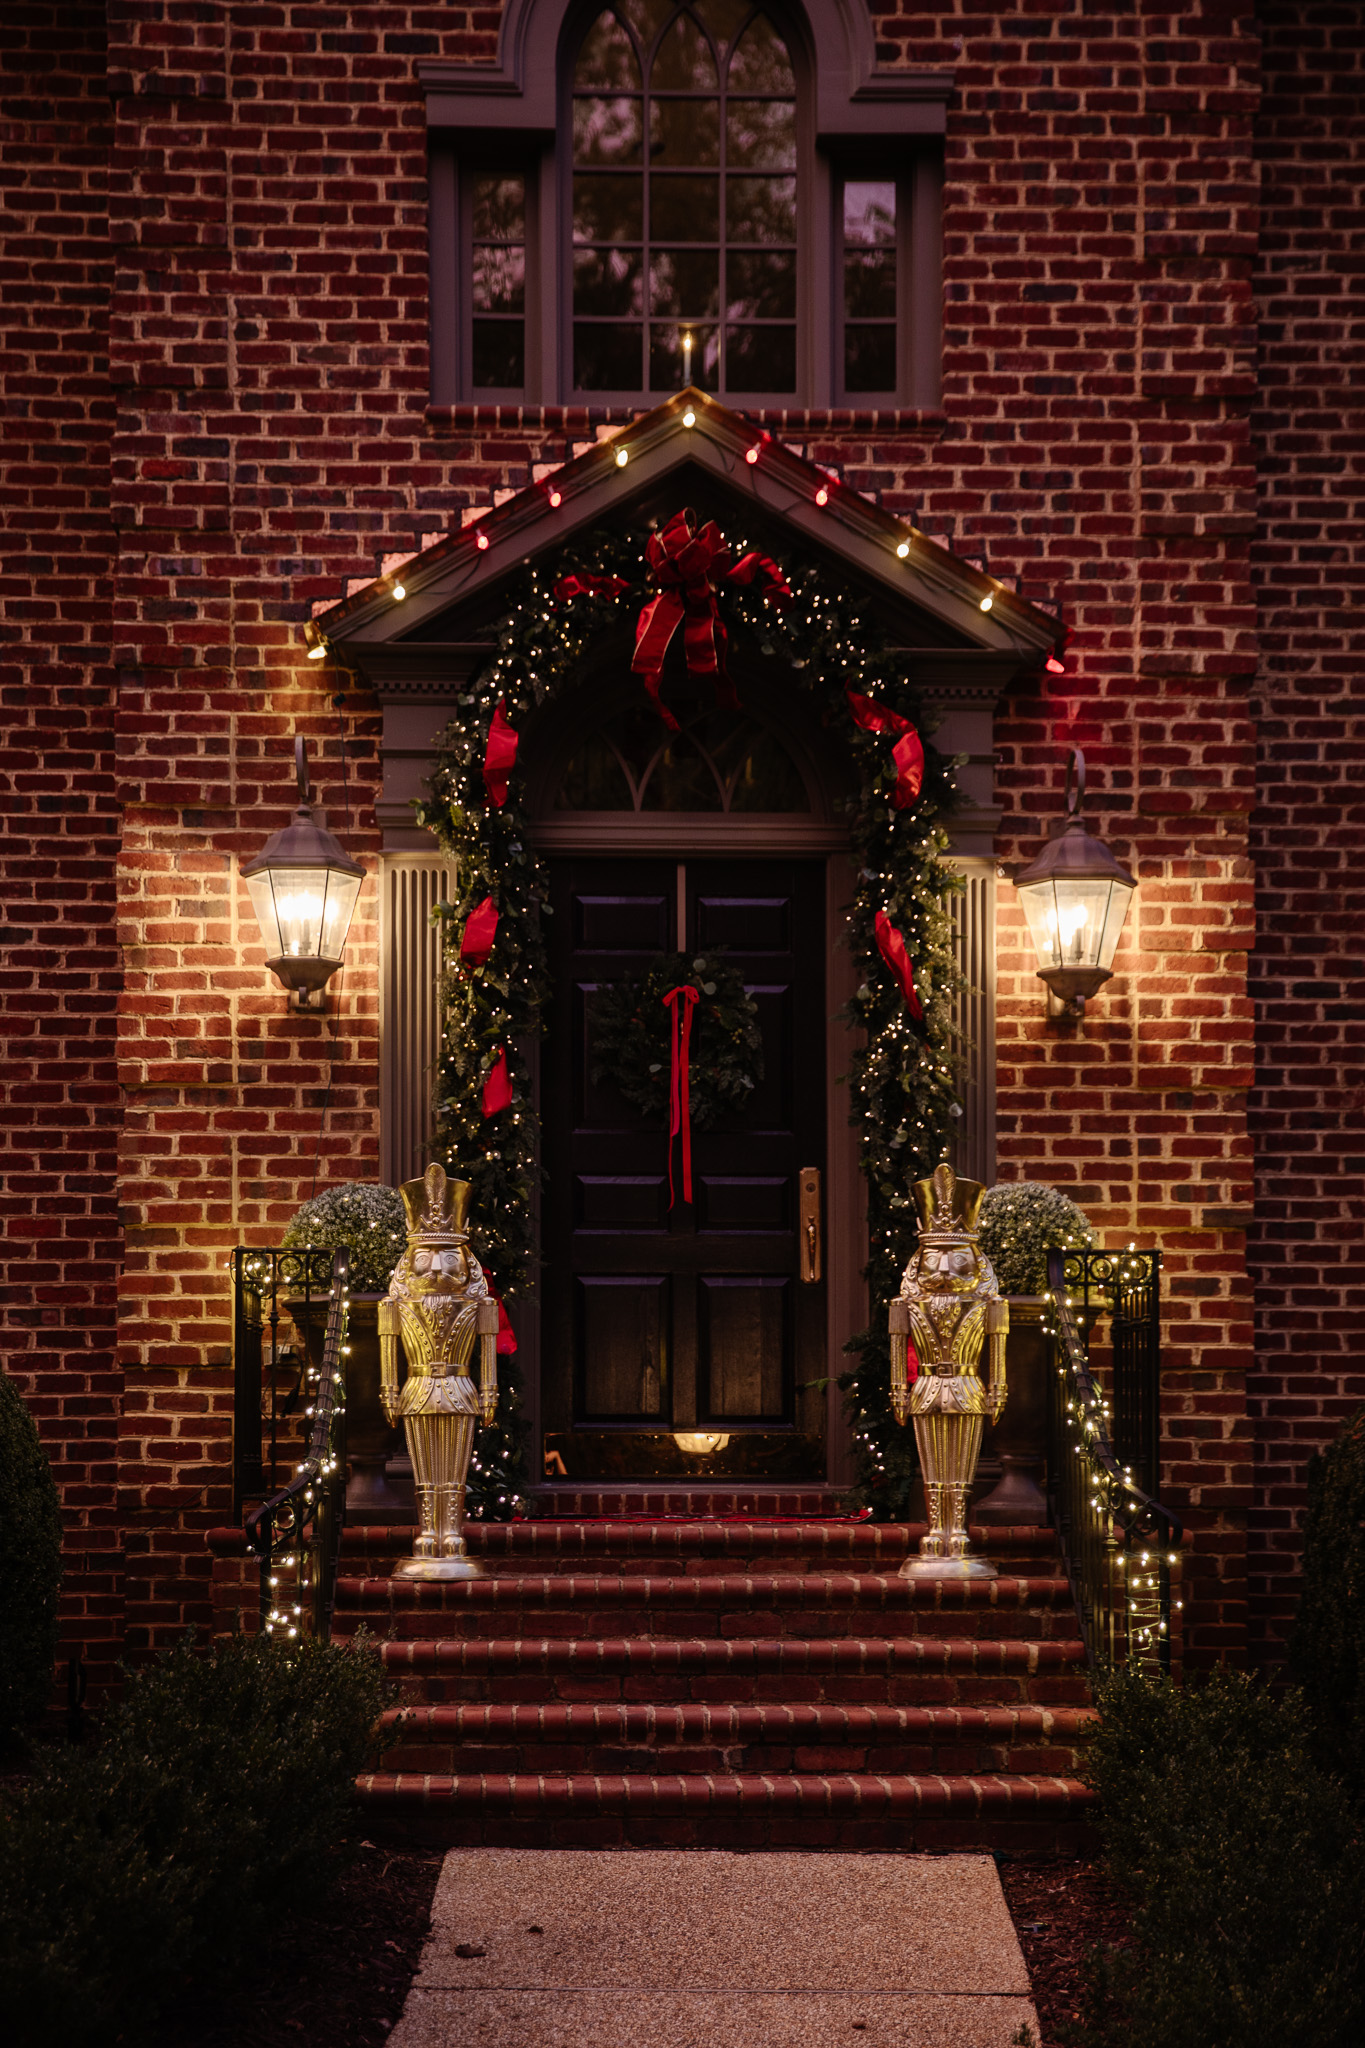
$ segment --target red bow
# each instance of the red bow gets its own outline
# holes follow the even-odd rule
[[[505,717],[505,699],[500,699],[490,725],[483,767],[483,775],[490,802],[499,808],[506,802],[510,775],[517,756],[518,734]]]
[[[678,731],[678,722],[658,697],[665,655],[677,627],[683,623],[686,664],[691,675],[715,677],[718,702],[734,710],[737,699],[726,668],[727,633],[716,604],[716,583],[747,585],[762,575],[766,594],[784,603],[792,595],[775,562],[752,551],[731,567],[728,547],[714,521],[697,531],[693,512],[683,509],[647,541],[646,559],[660,593],[646,604],[639,617],[632,670],[641,675],[668,729]]]
[[[922,790],[925,761],[922,743],[911,722],[890,708],[849,689],[846,695],[854,721],[863,729],[873,733],[898,735],[892,756],[897,769],[897,781],[891,804],[897,809],[911,808]]]
[[[483,1117],[489,1118],[508,1108],[513,1100],[513,1092],[507,1062],[505,1048],[500,1048],[496,1058],[485,1079],[482,1092],[481,1105]]]
[[[615,575],[589,574],[585,575],[569,574],[559,579],[554,586],[554,595],[557,601],[567,601],[579,595],[584,595],[614,599],[630,587],[627,580]]]
[[[691,1137],[689,1092],[690,1070],[690,1038],[694,1008],[698,1000],[698,990],[685,984],[668,992],[661,1000],[671,1012],[670,1131],[669,1170],[670,1208],[674,1205],[673,1139],[681,1134],[683,1201],[690,1204],[693,1198],[691,1162]],[[677,1006],[681,998],[681,1017]]]
[[[911,1015],[918,1023],[923,1021],[923,1007],[915,987],[914,970],[902,935],[891,923],[885,911],[878,911],[875,920],[876,941],[883,958],[897,980]]]
[[[460,946],[460,960],[473,969],[486,963],[492,951],[499,919],[493,900],[489,895],[467,918]]]
[[[499,1315],[499,1328],[495,1347],[498,1355],[507,1356],[516,1355],[518,1343],[514,1330],[500,1294],[493,1290],[493,1297],[497,1304]]]

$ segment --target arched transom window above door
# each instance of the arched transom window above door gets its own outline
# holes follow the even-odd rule
[[[642,706],[618,711],[580,741],[568,757],[554,793],[554,810],[561,812],[713,813],[806,815],[812,811],[811,793],[796,760],[776,732],[744,713],[695,703],[679,706],[680,733],[670,735],[651,708]]]
[[[797,387],[797,329],[799,159],[797,83],[788,44],[771,15],[743,0],[622,0],[592,21],[579,49],[572,76],[573,383],[578,392],[664,393],[693,379],[721,395],[794,395]]]

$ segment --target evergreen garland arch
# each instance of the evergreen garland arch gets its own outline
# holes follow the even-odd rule
[[[850,1006],[849,1083],[868,1203],[870,1327],[850,1343],[850,1368],[841,1375],[858,1451],[857,1497],[882,1518],[906,1518],[916,1467],[913,1433],[896,1425],[890,1409],[886,1308],[916,1241],[912,1186],[941,1160],[955,1104],[957,1060],[949,999],[959,986],[946,898],[958,884],[947,864],[946,815],[956,801],[951,762],[928,743],[922,707],[898,654],[857,604],[812,563],[782,563],[792,600],[780,606],[754,586],[718,586],[716,605],[731,642],[788,665],[794,683],[847,748],[858,778],[847,821],[858,876],[846,934],[861,977]],[[443,1039],[437,1078],[436,1158],[471,1182],[476,1246],[498,1293],[523,1295],[535,1284],[533,1230],[538,1131],[520,1047],[537,1032],[548,994],[545,879],[530,844],[520,761],[498,806],[483,780],[489,735],[498,715],[521,736],[535,711],[576,682],[596,642],[635,619],[657,591],[645,564],[646,529],[601,529],[522,570],[500,625],[496,650],[459,699],[459,713],[438,740],[436,766],[417,814],[453,861],[454,900],[441,906]],[[517,1375],[504,1358],[505,1418],[480,1436],[470,1488],[471,1513],[507,1516],[526,1469]],[[898,810],[891,735],[856,722],[849,691],[910,723],[926,742],[919,800]],[[878,941],[879,912],[903,938],[922,1012],[917,1020]],[[492,949],[477,968],[460,960],[465,923],[490,900],[498,913]],[[511,1083],[507,1104],[485,1115],[485,1088],[504,1051]],[[565,577],[606,579],[606,587],[559,598],[555,589]]]

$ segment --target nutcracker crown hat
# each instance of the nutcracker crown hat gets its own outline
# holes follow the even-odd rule
[[[463,1243],[467,1235],[467,1214],[471,1189],[469,1183],[448,1178],[444,1169],[434,1162],[427,1167],[423,1177],[403,1184],[400,1190],[407,1218],[409,1238],[426,1243]]]
[[[985,1190],[983,1184],[957,1176],[950,1165],[943,1163],[936,1168],[932,1178],[915,1183],[914,1196],[920,1220],[921,1241],[975,1236],[980,1208]]]

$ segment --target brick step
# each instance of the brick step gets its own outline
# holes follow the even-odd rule
[[[541,1571],[609,1570],[645,1559],[676,1573],[704,1572],[718,1560],[731,1570],[800,1571],[823,1568],[895,1572],[918,1545],[924,1525],[761,1521],[727,1522],[706,1521],[548,1520],[466,1525],[468,1553],[494,1576],[534,1566]],[[1056,1564],[1059,1546],[1051,1528],[973,1529],[972,1544],[999,1567],[1025,1571]],[[395,1561],[412,1553],[413,1528],[347,1528],[342,1535],[343,1565],[366,1576],[386,1576]]]
[[[511,1637],[698,1636],[824,1638],[863,1633],[878,1616],[895,1617],[896,1633],[1043,1638],[1073,1636],[1076,1618],[1068,1582],[1058,1577],[975,1580],[912,1580],[876,1574],[538,1575],[521,1574],[446,1582],[341,1576],[336,1583],[337,1617],[366,1623],[372,1630],[410,1637]]]
[[[417,1836],[446,1845],[779,1847],[872,1849],[1009,1848],[1018,1853],[1076,1853],[1084,1844],[1091,1793],[1072,1777],[1028,1774],[684,1774],[658,1775],[443,1773],[369,1773],[356,1780],[367,1829],[396,1826],[406,1841]]]
[[[857,1519],[847,1511],[847,1491],[824,1483],[757,1482],[744,1485],[691,1485],[665,1481],[636,1481],[612,1485],[568,1481],[535,1484],[527,1492],[527,1510],[530,1518],[588,1518],[638,1515],[712,1519],[733,1516],[784,1517],[821,1517],[852,1522]]]
[[[468,1701],[542,1703],[653,1702],[937,1705],[942,1706],[1089,1705],[1084,1646],[1079,1639],[1026,1640],[961,1637],[694,1638],[433,1638],[382,1642],[384,1665],[400,1681],[402,1705]]]
[[[388,1710],[383,1721],[402,1737],[383,1757],[386,1772],[450,1774],[587,1773],[594,1774],[828,1772],[923,1774],[1076,1774],[1084,1746],[1098,1718],[1091,1708],[933,1708],[783,1704],[697,1704],[465,1704]]]

